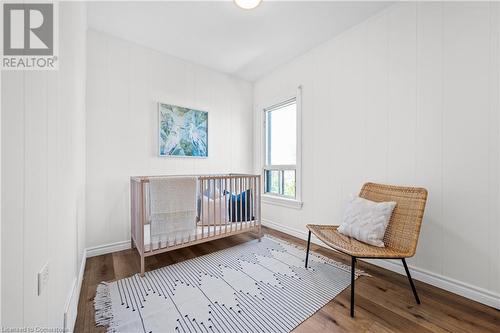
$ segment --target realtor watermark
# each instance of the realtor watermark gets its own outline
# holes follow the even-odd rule
[[[58,69],[58,9],[57,3],[47,2],[42,2],[24,3],[3,1],[1,6],[2,28],[2,39],[1,68],[5,70],[54,70]]]
[[[69,329],[67,329],[56,327],[46,327],[34,326],[32,327],[2,327],[0,328],[0,332],[4,333],[64,333],[69,332]]]

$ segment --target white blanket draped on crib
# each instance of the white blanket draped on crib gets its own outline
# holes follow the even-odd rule
[[[196,207],[197,181],[196,177],[173,177],[169,178],[152,178],[149,185],[150,203],[151,242],[155,243],[166,236],[175,238],[180,237],[184,234],[192,233],[196,227]]]

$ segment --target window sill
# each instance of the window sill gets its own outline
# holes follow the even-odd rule
[[[303,204],[303,202],[295,199],[290,199],[276,196],[272,195],[264,194],[262,196],[262,202],[266,204],[269,204],[279,206],[296,209],[301,209]]]

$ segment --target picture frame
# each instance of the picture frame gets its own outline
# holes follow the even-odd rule
[[[158,155],[161,157],[183,157],[208,158],[208,111],[205,111],[183,106],[158,102]]]

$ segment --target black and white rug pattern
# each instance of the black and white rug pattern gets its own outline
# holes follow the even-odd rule
[[[305,250],[276,238],[265,236],[260,243],[256,240],[148,272],[142,278],[138,275],[108,283],[104,282],[99,285],[94,301],[97,325],[106,326],[109,332],[289,332],[317,311],[350,285],[350,267],[311,252],[308,269],[304,268]]]

